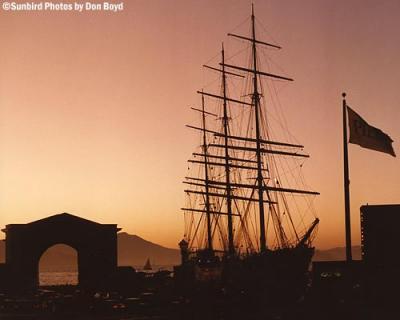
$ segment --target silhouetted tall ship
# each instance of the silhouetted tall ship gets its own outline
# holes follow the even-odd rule
[[[274,94],[278,91],[275,85],[293,80],[263,69],[262,57],[268,59],[265,50],[282,49],[278,45],[262,41],[256,37],[257,24],[252,7],[250,36],[228,33],[229,36],[247,44],[247,64],[235,64],[240,54],[233,55],[231,60],[227,59],[222,45],[221,60],[216,66],[203,66],[218,75],[219,92],[208,90],[199,91],[202,103],[200,108],[192,108],[200,117],[202,125],[187,125],[200,133],[200,147],[189,161],[189,172],[184,182],[188,186],[185,192],[187,196],[184,210],[185,220],[185,237],[180,243],[182,263],[174,269],[178,284],[188,292],[204,287],[210,287],[227,292],[255,293],[271,301],[296,299],[301,295],[308,281],[308,270],[314,251],[312,244],[318,222],[312,203],[318,192],[310,191],[305,184],[301,170],[304,162],[309,156],[303,152],[303,146],[295,141],[287,130],[285,120],[277,121],[287,140],[281,142],[275,138],[273,119],[282,119]]]

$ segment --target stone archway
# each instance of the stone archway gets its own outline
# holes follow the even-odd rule
[[[40,258],[47,249],[57,244],[65,244],[75,249],[78,254],[78,260],[79,286],[86,289],[96,289],[108,287],[111,279],[117,271],[117,233],[120,229],[114,224],[101,224],[66,213],[62,213],[26,224],[10,224],[3,230],[6,234],[6,261],[5,265],[10,282],[13,288],[18,290],[34,289],[38,284],[38,266]]]

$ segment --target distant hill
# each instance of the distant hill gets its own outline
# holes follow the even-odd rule
[[[153,266],[171,266],[179,263],[180,259],[180,255],[179,250],[167,248],[148,241],[136,235],[130,235],[126,233],[118,233],[118,265],[123,266],[136,266],[143,267],[148,257]],[[41,265],[41,270],[54,271],[70,271],[76,268],[75,263],[76,253],[65,246],[59,246],[47,253]],[[316,250],[313,260],[318,261],[341,260],[345,259],[345,247],[337,247],[332,249],[322,250]],[[0,240],[0,263],[5,261],[5,242]],[[361,259],[361,246],[353,246],[353,259]]]
[[[148,258],[150,259],[152,265],[174,265],[180,263],[180,251],[177,249],[166,248],[157,244],[147,241],[136,235],[130,235],[126,233],[118,233],[118,263],[120,266],[124,265],[143,266]]]
[[[324,250],[315,250],[315,255],[314,253],[313,261],[326,261],[341,260],[345,260],[345,247],[335,247],[335,248]],[[361,246],[353,246],[352,249],[352,256],[354,260],[361,260]]]

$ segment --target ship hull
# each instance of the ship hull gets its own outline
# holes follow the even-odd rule
[[[263,253],[255,253],[240,257],[225,258],[206,265],[200,264],[194,259],[175,268],[175,278],[178,289],[185,295],[207,294],[205,292],[227,296],[235,296],[240,295],[247,298],[260,300],[272,305],[280,305],[295,302],[304,295],[309,281],[309,266],[315,249],[305,246],[296,248],[269,250]]]

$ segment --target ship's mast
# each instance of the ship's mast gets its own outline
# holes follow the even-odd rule
[[[222,73],[223,107],[223,122],[224,138],[225,160],[226,189],[227,216],[228,222],[228,254],[233,256],[234,252],[233,232],[232,209],[232,199],[231,195],[232,191],[230,177],[229,151],[229,120],[228,115],[226,87],[225,61],[224,47],[222,43]]]
[[[203,152],[204,156],[205,184],[205,206],[206,212],[207,234],[207,246],[210,251],[213,250],[212,237],[211,223],[210,204],[209,188],[208,159],[208,150],[206,134],[206,121],[205,116],[206,118],[205,110],[204,95],[202,95],[202,117],[203,139]]]
[[[205,158],[201,161],[195,160],[188,160],[188,162],[201,163],[204,167],[204,179],[197,179],[205,182],[201,184],[191,181],[187,176],[186,179],[190,181],[184,181],[185,184],[204,187],[204,191],[192,190],[185,190],[185,192],[199,194],[203,195],[204,201],[204,209],[186,208],[180,208],[185,211],[190,211],[194,213],[206,213],[206,237],[207,235],[206,244],[206,248],[211,251],[213,251],[212,226],[212,215],[216,213],[216,212],[212,210],[211,206],[210,197],[214,195],[209,189],[214,187],[210,185],[209,170],[209,166],[213,164],[210,161],[210,155],[208,151],[209,145],[207,141],[207,133],[214,133],[214,131],[207,129],[206,122],[206,115],[210,116],[217,117],[217,115],[212,113],[205,110],[205,103],[204,98],[203,91],[201,91],[202,95],[202,105],[201,109],[197,108],[191,107],[192,110],[202,113],[202,123],[201,127],[198,127],[187,125],[187,127],[197,130],[202,131],[202,153],[193,153],[194,156],[198,155]]]
[[[281,50],[280,46],[256,39],[254,8],[252,4],[251,25],[251,36],[245,36],[228,33],[228,36],[251,42],[252,66],[248,67],[225,64],[225,54],[223,44],[221,52],[222,56],[221,69],[204,65],[208,69],[222,73],[221,94],[200,91],[196,91],[202,95],[202,110],[194,109],[203,113],[203,124],[201,128],[187,125],[190,128],[202,131],[203,135],[203,153],[193,153],[193,157],[200,156],[204,159],[189,159],[189,163],[204,165],[204,178],[186,177],[183,183],[202,188],[201,190],[195,189],[186,189],[185,193],[202,195],[205,202],[204,207],[200,208],[182,208],[182,210],[202,214],[206,213],[207,233],[207,249],[213,250],[212,235],[212,215],[227,216],[228,242],[223,234],[224,248],[229,256],[235,255],[233,224],[233,216],[241,217],[240,213],[232,213],[233,201],[247,201],[258,203],[260,233],[259,238],[260,251],[265,252],[267,248],[265,213],[265,203],[269,204],[274,224],[283,247],[289,246],[278,214],[273,206],[278,203],[271,199],[271,193],[275,192],[295,194],[316,195],[320,193],[312,191],[290,188],[278,184],[274,185],[268,185],[263,176],[269,170],[263,166],[263,154],[297,157],[310,157],[297,149],[303,149],[302,145],[270,140],[263,135],[262,128],[261,88],[259,78],[264,77],[287,81],[294,81],[291,78],[259,70],[257,51],[259,45]],[[231,134],[228,102],[249,107],[254,109],[255,135],[251,137]],[[244,75],[231,72],[230,69],[238,70],[247,73],[252,77],[253,85],[250,102],[235,99],[227,95],[227,76],[231,75],[244,78]],[[205,114],[218,116],[204,110],[204,96],[223,101],[222,130],[217,132],[206,128],[205,119]],[[232,175],[232,170],[252,170],[256,175],[255,183],[244,183],[236,181]],[[295,231],[298,246],[303,246],[310,240],[319,220],[316,219],[306,233],[300,238]],[[226,202],[226,212],[221,211],[222,208],[211,208],[210,197],[223,198]],[[210,177],[209,166],[223,168],[225,175],[224,182],[217,177]],[[244,158],[237,156],[229,157],[236,150],[252,153],[256,158]],[[219,143],[207,143],[208,133],[222,139]],[[246,190],[252,190],[250,195],[234,193],[233,189]],[[209,152],[208,148],[220,148],[221,154]],[[200,225],[201,219],[196,228],[195,235]],[[204,232],[200,236],[203,243]],[[246,141],[250,144],[240,144]],[[294,229],[293,222],[289,216],[291,222]],[[284,148],[273,148],[278,146]],[[236,141],[240,143],[230,143]]]
[[[266,243],[265,220],[263,194],[264,190],[263,185],[262,164],[261,149],[261,143],[260,120],[260,96],[258,90],[257,65],[256,39],[255,30],[255,24],[254,7],[252,4],[252,14],[251,18],[252,24],[252,45],[253,67],[253,93],[252,98],[255,110],[256,141],[257,169],[257,184],[258,188],[259,210],[260,236],[260,249],[263,253],[267,248]]]
[[[255,169],[257,170],[256,187],[256,191],[258,194],[258,199],[256,199],[259,205],[260,250],[264,252],[267,248],[264,203],[269,203],[270,206],[275,203],[270,199],[269,191],[279,191],[292,193],[317,194],[319,192],[311,192],[304,190],[291,189],[290,191],[286,188],[267,186],[264,181],[263,172],[264,171],[262,159],[262,154],[277,154],[291,156],[302,156],[307,157],[307,155],[301,155],[297,152],[291,152],[276,150],[269,148],[264,148],[261,146],[265,144],[272,145],[279,145],[289,147],[302,148],[302,146],[284,143],[274,142],[263,139],[261,132],[261,113],[260,98],[258,78],[262,76],[275,79],[289,81],[294,79],[283,76],[258,70],[257,59],[257,45],[261,45],[277,49],[282,49],[277,45],[258,40],[256,37],[255,24],[254,5],[252,5],[251,23],[252,31],[251,37],[248,37],[230,33],[228,35],[239,39],[251,42],[252,56],[253,63],[252,68],[221,63],[222,66],[250,73],[253,78],[253,86],[252,101],[251,105],[254,106],[255,120],[255,138],[248,139],[241,137],[231,137],[243,141],[250,141],[256,144],[255,148],[231,146],[229,147],[241,150],[255,152],[257,165]],[[264,190],[268,199],[264,200]]]

